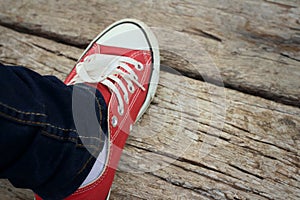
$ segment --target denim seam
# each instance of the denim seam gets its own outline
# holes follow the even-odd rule
[[[41,130],[41,132],[42,134],[56,139],[64,141],[68,141],[76,143],[77,142],[77,138],[71,138],[73,137],[66,138],[56,135],[54,135],[44,130]]]
[[[6,113],[0,111],[0,115],[1,115],[7,118],[14,120],[18,122],[24,123],[29,125],[30,124],[42,125],[47,126],[58,129],[64,131],[73,132],[77,133],[77,130],[73,129],[67,129],[52,125],[52,124],[41,122],[27,120],[23,120],[12,116]],[[47,115],[40,113],[35,113],[25,112],[19,111],[0,102],[0,105],[2,105],[6,107],[16,111],[20,113],[26,114],[30,114],[43,116],[47,116]],[[99,101],[95,95],[96,99],[95,97],[98,107],[98,108],[100,112],[100,121],[102,121],[102,116],[101,107]],[[92,94],[92,92],[88,90],[91,94]],[[88,138],[90,137],[86,137],[84,138]],[[48,133],[50,134],[49,131]],[[58,135],[57,137],[59,137]],[[97,139],[99,139],[98,137]]]
[[[86,168],[88,164],[94,157],[92,154],[90,157],[83,166],[77,173],[77,176],[81,174]]]
[[[80,190],[75,191],[73,195],[79,195],[86,192],[91,190],[93,189],[102,182],[106,177],[109,172],[108,173],[109,169],[109,166],[111,162],[112,158],[112,153],[109,153],[109,157],[106,161],[105,164],[105,168],[102,170],[104,170],[102,174],[101,173],[101,177],[97,177],[99,178],[94,182],[91,184],[79,189]]]
[[[42,122],[27,120],[23,120],[12,116],[6,113],[0,111],[0,115],[1,115],[9,119],[29,125],[32,124],[47,126],[53,127],[63,131],[73,132],[77,133],[77,130],[73,129],[67,129],[55,126],[51,124]],[[82,148],[86,148],[88,146],[94,148],[95,150],[99,148],[98,147],[94,145],[87,145],[79,144],[77,143],[78,139],[79,138],[67,138],[61,137],[57,135],[52,134],[44,130],[40,130],[43,135],[57,139],[71,142],[76,143],[76,147]],[[29,115],[42,116],[47,117],[47,115],[42,113],[27,112],[21,111],[7,105],[0,102],[0,105],[16,112],[23,114]],[[77,172],[77,175],[79,175],[83,172],[94,157],[91,153],[90,158],[86,161],[82,168]],[[89,90],[86,90],[94,96],[98,106],[98,110],[100,111],[100,123],[102,120],[102,109],[100,105],[100,103],[96,95]]]
[[[67,129],[55,126],[51,124],[47,123],[44,124],[47,126],[49,126],[53,128],[56,128],[63,131],[69,131],[77,133],[77,130],[73,129]]]
[[[100,103],[96,95],[88,89],[87,91],[94,96],[97,103],[100,115],[99,118],[101,119],[99,120],[101,124],[102,120],[102,106],[101,108]],[[77,177],[78,176],[83,172],[94,157],[93,154],[95,153],[92,153],[90,157],[83,166],[77,173]],[[96,147],[93,145],[85,145],[85,147],[89,146],[92,147]],[[94,149],[98,149],[97,147]],[[88,138],[87,136],[86,138]],[[97,139],[99,139],[98,137]]]
[[[67,141],[71,142],[76,143],[76,147],[83,147],[81,148],[91,147],[97,149],[98,149],[98,147],[94,145],[88,145],[78,144],[77,142],[77,138],[65,138],[60,136],[54,135],[44,130],[41,130],[41,133],[46,136],[57,139],[61,141]]]
[[[18,110],[15,108],[9,106],[1,102],[0,101],[0,105],[7,108],[12,110],[16,112],[28,115],[30,114],[30,115],[45,116],[47,116],[45,114],[41,113],[30,112],[26,112]]]
[[[101,108],[100,103],[96,95],[88,89],[87,90],[88,92],[93,95],[97,103],[99,112],[100,114],[99,119],[100,117],[99,121],[101,124],[102,120],[102,116],[103,118],[102,113],[102,106]],[[102,141],[98,138],[94,137],[90,137],[78,136],[81,138],[91,138],[95,139],[100,140],[100,142]],[[83,87],[81,88],[85,89],[87,88]],[[101,129],[100,131],[102,131]]]
[[[9,119],[15,120],[15,121],[23,123],[30,125],[31,124],[43,125],[47,125],[46,123],[33,121],[27,120],[22,120],[9,115],[5,113],[0,111],[0,115],[1,115]]]
[[[94,96],[97,103],[100,114],[100,120],[99,120],[101,123],[102,119],[102,110],[100,104],[100,103],[96,95],[88,89],[87,90],[88,92]],[[81,87],[84,89],[87,89],[83,87]]]
[[[63,131],[71,131],[77,133],[77,130],[73,129],[67,129],[55,126],[51,124],[47,123],[40,122],[27,120],[22,120],[20,119],[7,114],[8,113],[1,112],[0,110],[0,115],[1,115],[7,118],[14,120],[18,122],[24,123],[29,125],[31,124],[35,124],[40,125],[49,126],[53,128],[56,128]]]
[[[81,87],[84,89],[94,96],[97,103],[99,112],[100,114],[99,119],[100,117],[99,121],[101,122],[102,120],[102,116],[103,118],[102,113],[102,109],[100,108],[102,108],[98,99],[96,95],[88,89],[84,87]],[[51,124],[44,124],[47,125],[51,127],[56,128],[60,130],[67,131],[71,131],[77,133],[78,133],[77,130],[73,129],[66,129],[55,126]]]

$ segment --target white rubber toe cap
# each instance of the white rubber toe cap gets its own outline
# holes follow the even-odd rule
[[[128,49],[143,50],[149,50],[150,48],[144,33],[142,29],[135,24],[133,23],[127,22],[123,22],[114,27],[111,27],[110,30],[103,34],[103,36],[96,42],[101,45],[112,46],[114,46]]]

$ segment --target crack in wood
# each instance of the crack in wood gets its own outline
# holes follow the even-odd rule
[[[68,59],[75,61],[77,61],[77,58],[74,58],[64,54],[59,51],[54,51],[50,49],[47,48],[35,43],[31,42],[30,44],[31,44],[36,47],[46,51],[54,54],[58,56],[62,56]]]
[[[295,6],[289,5],[281,3],[275,2],[268,0],[262,0],[267,3],[276,5],[287,9],[298,8]]]
[[[183,166],[175,164],[176,163],[171,163],[172,165],[182,169],[189,172],[194,173],[198,175],[200,175],[212,180],[218,182],[225,184],[231,187],[232,188],[236,189],[241,191],[248,192],[267,198],[269,197],[260,194],[264,191],[259,191],[252,188],[246,187],[248,186],[242,187],[236,184],[234,184],[228,181],[224,180],[223,180],[220,178],[218,179],[214,177],[209,176],[209,175],[204,173],[200,173],[197,169],[197,171],[194,171]],[[224,175],[224,173],[223,172],[219,172],[219,173]],[[239,178],[236,178],[236,180],[239,180]],[[230,177],[234,178],[231,176],[230,176]]]
[[[300,59],[294,58],[289,55],[284,53],[281,53],[279,54],[285,57],[295,61],[300,62]]]
[[[207,38],[218,42],[222,43],[222,39],[221,38],[217,36],[212,34],[213,33],[209,33],[198,28],[192,27],[190,28],[181,30],[180,32],[183,32],[199,36]]]
[[[264,57],[257,55],[251,55],[243,54],[239,54],[240,56],[254,58],[259,58],[264,60],[268,60],[274,62],[275,62],[282,64],[287,65],[289,64],[280,60],[271,59],[266,57]]]
[[[199,74],[191,73],[185,70],[176,68],[176,72],[175,72],[168,67],[169,63],[167,62],[162,62],[162,65],[161,70],[164,71],[171,73],[178,76],[178,72],[182,75],[193,79],[196,80],[219,86],[227,88],[241,92],[246,94],[250,94],[250,95],[263,98],[269,100],[293,106],[298,107],[300,108],[300,101],[297,100],[297,97],[286,97],[282,95],[271,92],[270,91],[266,89],[260,88],[260,90],[244,85],[237,84],[229,81],[223,80],[223,82],[214,78],[210,77],[203,77],[203,76]]]
[[[248,138],[259,143],[261,143],[269,145],[285,151],[288,152],[292,153],[297,156],[298,156],[298,152],[295,152],[290,149],[285,148],[280,146],[266,141],[260,140],[247,136],[246,137]],[[299,167],[299,165],[296,166]]]
[[[183,163],[186,163],[212,171],[218,173],[222,174],[235,179],[239,180],[239,178],[226,173],[207,166],[195,161],[191,160],[181,157],[177,157],[171,154],[165,152],[161,152],[156,150],[152,150],[148,148],[145,148],[128,143],[127,145],[132,147],[163,156],[179,161]],[[246,189],[236,185],[225,182],[222,182],[236,189],[241,190],[247,192],[251,192],[254,194],[259,195],[265,198],[270,199],[269,197],[262,194],[264,192],[260,191],[253,190],[253,188],[249,189]],[[259,175],[248,171],[232,164],[228,164],[228,165],[237,170],[257,178],[261,180],[265,180],[263,179],[265,178]],[[200,175],[204,175],[199,173],[192,170],[187,169],[173,163],[169,163],[171,164],[184,169]],[[177,183],[171,182],[163,177],[159,176],[169,183],[174,184],[178,186],[183,186]],[[217,181],[221,182],[221,181],[210,177],[207,175],[204,176],[215,181]],[[194,190],[192,188],[188,188],[186,189],[190,189]]]
[[[238,177],[235,177],[230,174],[225,173],[227,172],[220,171],[216,169],[205,165],[199,162],[182,157],[179,157],[172,154],[160,151],[159,151],[152,149],[146,148],[129,143],[127,145],[144,151],[152,153],[169,158],[185,163],[186,163],[199,167],[212,171],[218,173],[223,174],[232,178],[238,179]]]
[[[279,110],[275,108],[268,108],[261,105],[248,103],[247,102],[239,101],[234,101],[236,100],[232,101],[238,104],[241,104],[249,106],[256,108],[269,109],[269,110],[283,114],[289,115],[292,116],[293,114],[293,113],[282,110]]]
[[[246,85],[234,84],[235,83],[224,82],[225,87],[231,89],[247,94],[258,97],[264,98],[264,99],[280,103],[287,105],[294,106],[300,108],[300,101],[296,100],[299,98],[295,97],[286,97],[282,95],[273,93],[266,89],[257,90],[250,87]]]
[[[32,35],[48,39],[59,43],[76,47],[83,49],[84,48],[88,45],[88,43],[86,39],[78,39],[77,37],[67,36],[61,35],[54,32],[50,32],[46,30],[44,30],[38,25],[36,25],[31,23],[21,22],[23,23],[18,23],[6,17],[0,16],[0,26],[6,27],[7,28],[18,32]]]
[[[257,178],[261,180],[262,180],[264,179],[265,178],[257,174],[253,173],[241,168],[242,167],[239,167],[229,163],[228,165],[244,173],[248,174]]]
[[[206,197],[213,200],[217,200],[217,198],[215,198],[209,193],[205,190],[199,187],[195,187],[187,186],[183,183],[179,182],[173,181],[168,178],[163,177],[156,174],[155,173],[147,172],[147,174],[149,174],[162,180],[175,186],[176,186],[186,189],[190,190]]]
[[[174,180],[174,179],[158,175],[157,173],[151,172],[147,172],[147,174],[149,174],[162,180],[173,185],[184,188],[185,189],[191,190],[195,192],[205,196],[211,199],[218,199],[222,198],[223,199],[228,199],[225,194],[221,191],[220,190],[217,194],[214,189],[211,189],[207,190],[203,188],[192,185],[189,183],[184,182],[186,181]],[[194,171],[181,166],[173,163],[171,164],[188,172],[195,173],[203,176],[214,181],[219,182],[223,184],[225,184],[237,190],[239,190],[245,192],[254,194],[264,198],[269,199],[273,199],[269,197],[265,195],[264,195],[262,191],[253,190],[252,188],[250,189],[236,185],[228,183],[228,182],[217,179],[215,179],[207,175],[200,173]]]
[[[244,145],[242,145],[238,144],[239,147],[241,147],[252,151],[252,153],[258,155],[256,154],[263,156],[272,160],[276,160],[280,162],[283,162],[288,165],[292,165],[291,164],[297,167],[299,167],[296,163],[292,162],[291,163],[287,163],[272,156],[268,155],[267,155],[256,149],[251,148]],[[261,143],[275,147],[284,151],[289,152],[295,154],[296,157],[297,155],[297,153],[285,148],[275,144],[268,142],[258,140],[251,137],[247,135],[246,138],[256,142]],[[212,124],[208,124],[201,121],[198,121],[192,117],[189,117],[188,113],[185,113],[188,115],[184,117],[186,118],[200,124],[217,129],[217,130],[226,132],[227,134],[231,135],[234,133],[229,132],[225,129],[220,129],[219,127],[215,126]],[[231,142],[231,140],[223,137],[222,136],[213,134],[203,130],[200,131],[200,132],[207,135],[220,139],[234,145],[237,145],[237,144]],[[226,124],[238,129],[246,133],[250,133],[249,130],[242,128],[231,123],[226,121]],[[239,137],[239,135],[237,135],[233,134],[237,137]],[[194,130],[189,130],[192,131],[196,131]]]

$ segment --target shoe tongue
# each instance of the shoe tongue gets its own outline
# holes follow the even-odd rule
[[[103,97],[107,106],[108,106],[111,96],[111,93],[109,89],[104,85],[100,83],[98,83],[97,88],[99,90]]]
[[[105,76],[106,74],[110,74],[112,70],[114,70],[113,66],[117,64],[116,62],[118,61],[119,56],[110,55],[100,54],[94,54],[87,56],[84,60],[84,65],[82,65],[84,69],[86,75],[93,79],[97,79],[102,76]]]
[[[95,77],[103,76],[110,73],[112,69],[113,70],[111,66],[115,65],[115,62],[118,61],[119,56],[102,54],[94,54],[87,56],[85,59],[88,64],[86,65],[88,65],[87,69],[86,69],[90,76]],[[100,83],[86,83],[98,89],[101,93],[104,98],[105,101],[107,106],[111,97],[111,93],[107,86],[104,85]]]
[[[98,83],[85,83],[85,84],[97,89],[102,95],[107,106],[108,106],[109,101],[111,97],[111,93],[109,89],[104,85],[100,83],[96,84]]]

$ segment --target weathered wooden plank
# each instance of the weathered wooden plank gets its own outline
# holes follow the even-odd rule
[[[91,1],[84,3],[77,1],[54,1],[28,0],[18,1],[2,0],[0,7],[0,24],[16,29],[56,40],[65,43],[83,47],[102,29],[114,21],[125,17],[129,17],[141,19],[151,26],[169,30],[174,33],[165,37],[163,33],[158,35],[162,48],[163,63],[172,67],[184,74],[199,79],[205,78],[209,82],[218,83],[220,80],[215,70],[209,70],[207,56],[203,57],[198,51],[194,51],[191,47],[200,45],[211,57],[210,61],[216,64],[226,87],[232,88],[240,91],[291,105],[300,106],[300,84],[299,80],[300,72],[300,24],[299,20],[300,12],[300,4],[298,0],[261,0],[255,1],[225,0],[221,2],[216,0],[169,0],[165,1],[151,0],[141,1],[137,0],[125,1]],[[185,38],[178,38],[174,30],[186,34]],[[182,57],[195,64],[192,65],[185,61]]]
[[[300,199],[299,151],[300,147],[300,109],[231,90],[226,89],[178,75],[162,72],[156,97],[142,121],[135,125],[134,130],[129,139],[113,187],[112,199]],[[77,48],[68,46],[42,38],[24,34],[0,27],[0,61],[5,63],[18,64],[29,67],[40,73],[57,75],[62,79],[69,71],[82,50]],[[31,194],[27,191],[16,191],[8,186],[6,182],[1,181],[0,192],[4,199],[29,199]]]
[[[160,117],[153,123],[160,127],[165,123],[158,123],[163,117],[165,121],[175,123],[160,129],[158,133],[148,139],[131,138],[128,143],[134,148],[129,150],[130,159],[123,158],[129,162],[137,160],[134,164],[139,162],[145,166],[155,163],[150,159],[157,154],[173,158],[180,157],[178,161],[151,173],[170,183],[183,187],[215,199],[229,198],[248,199],[299,199],[299,142],[294,140],[299,134],[299,121],[289,122],[290,118],[277,111],[270,113],[268,109],[255,105],[250,105],[253,99],[227,90],[228,109],[226,115],[226,119],[222,133],[214,135],[219,126],[212,128],[207,126],[208,113],[201,111],[208,107],[202,99],[194,100],[186,94],[187,88],[183,88],[179,92],[174,85],[170,81],[177,77],[168,76],[162,78],[160,85],[161,87],[155,101],[157,105],[150,108],[149,113],[153,114],[160,113]],[[167,106],[166,99],[172,100],[165,96],[169,94],[168,89],[175,90],[176,96],[182,96],[181,100],[183,105],[187,104],[192,101],[192,104],[200,104],[199,110],[185,106],[185,113],[177,114],[172,105]],[[201,151],[204,147],[202,142],[206,142],[212,147],[206,156],[201,158]],[[147,163],[143,154],[149,151],[154,152],[146,157],[151,161]],[[198,92],[198,96],[202,98],[209,93]],[[288,131],[286,126],[293,126],[297,129]],[[296,172],[291,176],[287,175],[289,170]],[[194,113],[201,113],[201,116],[189,116]],[[180,156],[179,149],[185,152]],[[179,129],[181,135],[176,137]],[[292,152],[287,156],[286,151]],[[176,146],[174,150],[170,145]],[[263,103],[255,100],[259,104]],[[141,149],[139,152],[135,148]],[[285,181],[283,177],[288,177]],[[184,148],[191,145],[188,149]]]
[[[16,188],[13,188],[11,184],[6,180],[0,180],[0,199],[3,200],[31,200],[33,199],[33,195],[31,191],[29,190],[20,189]]]

